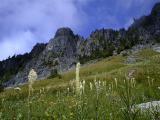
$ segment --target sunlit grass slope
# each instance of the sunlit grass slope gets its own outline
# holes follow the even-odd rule
[[[34,90],[30,99],[30,109],[28,103],[28,86],[27,84],[20,86],[21,90],[19,91],[13,88],[4,90],[6,91],[0,93],[0,119],[26,119],[29,117],[32,119],[60,119],[64,120],[73,119],[119,119],[126,119],[130,120],[134,117],[138,119],[146,120],[150,118],[149,114],[142,114],[137,112],[137,114],[129,110],[128,105],[136,104],[149,101],[156,100],[160,100],[160,90],[157,88],[160,87],[160,54],[152,50],[148,49],[144,49],[137,53],[131,54],[136,58],[138,58],[136,62],[128,65],[126,61],[128,56],[123,56],[119,55],[110,57],[105,59],[101,59],[96,61],[97,62],[93,61],[89,64],[82,65],[80,71],[80,80],[84,82],[85,80],[85,86],[83,91],[80,96],[76,94],[74,89],[75,73],[75,68],[69,71],[64,73],[60,77],[38,81],[35,82],[33,86]],[[130,82],[134,77],[136,86],[133,87],[132,84],[128,89],[132,92],[127,92],[126,97],[129,93],[129,97],[125,98],[127,100],[124,100],[123,94],[125,94],[127,80]],[[31,112],[28,113],[29,108]],[[121,108],[127,109],[126,111]]]

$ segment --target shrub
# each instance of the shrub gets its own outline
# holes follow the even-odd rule
[[[53,69],[55,70],[52,70],[51,75],[47,78],[50,79],[55,78],[56,77],[60,79],[63,77],[58,73],[57,69]]]
[[[0,86],[0,93],[4,91],[4,87],[1,83]]]

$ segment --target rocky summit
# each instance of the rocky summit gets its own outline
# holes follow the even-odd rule
[[[20,84],[27,82],[27,77],[30,69],[34,68],[37,73],[39,80],[48,78],[49,77],[53,77],[56,75],[66,71],[74,67],[76,62],[80,61],[82,64],[86,62],[94,59],[106,57],[110,56],[114,54],[118,54],[122,51],[129,49],[136,45],[152,44],[160,42],[160,3],[157,3],[153,8],[149,16],[143,16],[139,19],[135,19],[133,24],[127,30],[123,29],[117,30],[107,29],[103,29],[95,30],[86,40],[81,36],[73,34],[75,33],[69,28],[62,28],[58,29],[54,37],[46,44],[37,44],[30,53],[22,55],[14,56],[5,60],[0,62],[0,77],[1,83],[6,86],[12,86]]]

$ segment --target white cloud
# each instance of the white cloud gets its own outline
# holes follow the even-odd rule
[[[31,50],[32,46],[37,42],[44,42],[48,41],[51,37],[53,37],[55,32],[57,28],[66,26],[70,27],[75,30],[78,31],[82,28],[85,22],[85,13],[80,9],[80,6],[85,4],[89,1],[87,0],[22,0],[1,0],[0,9],[0,18],[1,16],[0,23],[1,28],[0,33],[0,49],[1,47],[0,56],[0,60],[6,58],[10,55],[27,52]],[[30,42],[31,40],[35,42]]]
[[[15,53],[18,54],[22,54],[26,52],[26,51],[30,51],[30,47],[34,47],[32,46],[36,43],[34,33],[33,35],[30,31],[26,31],[24,32],[20,32],[15,35],[12,35],[3,39],[0,45],[1,51],[1,59],[6,58],[9,56],[11,56],[15,54]]]

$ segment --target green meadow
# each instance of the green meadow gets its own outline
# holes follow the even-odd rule
[[[91,61],[87,64],[81,65],[80,70],[80,89],[78,93],[75,86],[75,68],[67,72],[63,73],[57,77],[45,80],[35,81],[33,85],[33,90],[30,96],[28,96],[29,91],[28,88],[28,84],[20,85],[21,91],[13,88],[6,89],[0,93],[0,120],[65,120],[160,120],[160,110],[159,106],[153,107],[151,109],[147,109],[143,110],[136,106],[139,104],[154,101],[160,101],[160,53],[154,51],[150,49],[144,49],[140,51],[131,55],[135,61],[132,63],[128,63],[126,62],[129,55],[121,55],[113,56],[103,59],[99,59],[95,61]]]

